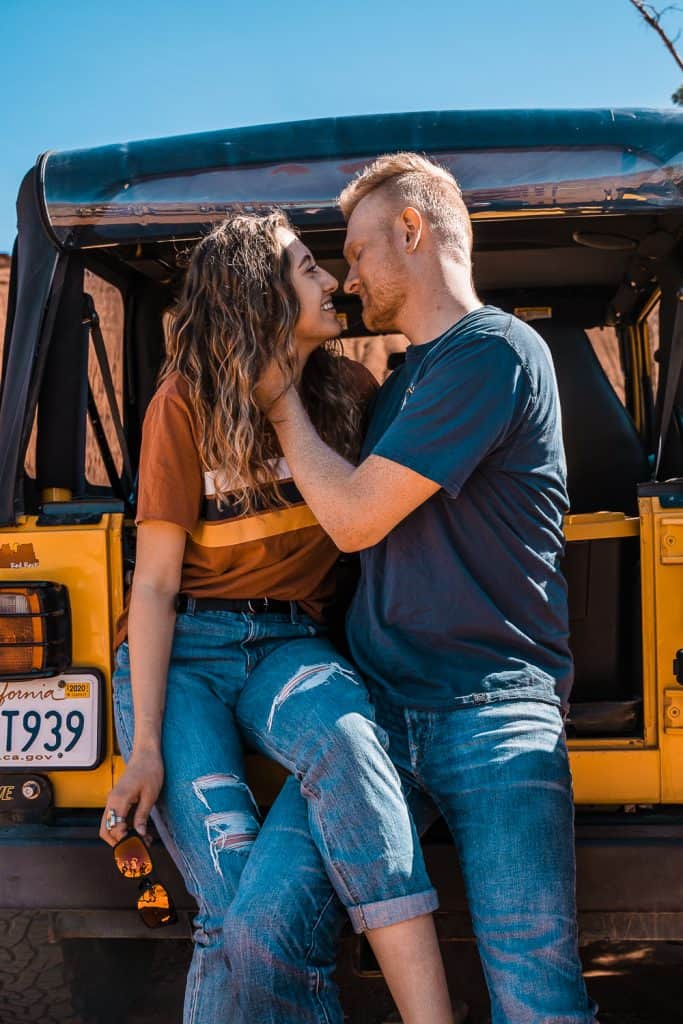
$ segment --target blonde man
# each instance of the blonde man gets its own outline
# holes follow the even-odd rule
[[[379,332],[402,332],[410,341],[406,360],[378,392],[359,465],[352,465],[318,438],[294,386],[285,389],[275,366],[262,381],[260,399],[267,408],[296,483],[319,522],[343,551],[361,551],[362,577],[347,619],[349,646],[370,687],[379,723],[389,733],[391,754],[421,823],[435,807],[445,817],[458,850],[476,936],[491,997],[493,1024],[593,1022],[595,1010],[585,991],[577,949],[572,794],[561,711],[568,698],[572,675],[565,582],[559,569],[563,545],[562,518],[568,508],[558,395],[551,359],[543,340],[528,325],[479,300],[472,283],[472,229],[458,185],[448,171],[415,153],[401,153],[377,159],[345,189],[339,200],[347,222],[345,291],[360,297],[366,327]]]

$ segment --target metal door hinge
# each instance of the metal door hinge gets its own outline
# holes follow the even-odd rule
[[[662,564],[683,564],[683,519],[664,518],[660,520],[659,535],[660,560]]]
[[[683,691],[679,690],[668,689],[664,691],[664,731],[668,733],[673,732],[679,733],[683,736]]]

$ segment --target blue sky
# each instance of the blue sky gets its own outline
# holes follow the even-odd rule
[[[683,81],[672,59],[627,0],[369,0],[346,0],[337,4],[279,0],[0,0],[0,51],[4,88],[0,126],[0,252],[10,250],[15,230],[14,204],[20,179],[40,152],[224,127],[332,115],[426,109],[508,107],[670,106],[670,95]],[[673,35],[683,23],[683,16],[672,13],[666,23]]]

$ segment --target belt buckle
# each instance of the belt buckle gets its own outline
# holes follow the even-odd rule
[[[269,603],[267,597],[257,599],[248,599],[247,603],[250,614],[255,614],[260,611],[265,612],[268,610]],[[262,602],[261,607],[255,607],[256,602]]]

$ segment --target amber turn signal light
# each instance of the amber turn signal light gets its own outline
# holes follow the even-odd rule
[[[33,582],[27,585],[0,581],[0,678],[26,678],[55,675],[69,667],[71,660],[71,636],[70,609],[67,589],[63,585],[50,582]]]

